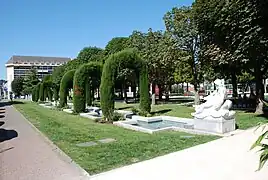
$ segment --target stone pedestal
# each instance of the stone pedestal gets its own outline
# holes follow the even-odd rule
[[[218,118],[214,118],[210,116],[211,117],[207,117],[203,119],[194,118],[194,129],[201,130],[209,132],[219,133],[222,134],[230,132],[235,130],[235,119],[226,120],[223,118],[222,117]]]

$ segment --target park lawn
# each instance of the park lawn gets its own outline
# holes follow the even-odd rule
[[[187,148],[214,140],[220,137],[211,136],[192,135],[192,138],[182,137],[189,134],[185,133],[168,131],[154,134],[148,134],[129,130],[118,127],[111,124],[102,124],[96,123],[89,119],[59,111],[49,109],[42,107],[35,103],[31,102],[25,102],[22,104],[15,104],[14,106],[33,124],[50,139],[83,168],[91,174],[94,174],[102,172],[115,168],[156,157],[162,155]],[[79,143],[98,140],[105,138],[113,138],[117,140],[111,143],[88,147],[79,147],[75,145]]]
[[[162,115],[179,117],[188,118],[192,118],[191,113],[194,112],[194,108],[185,106],[182,106],[178,104],[161,104],[159,105],[152,105],[151,108],[151,112],[153,116]],[[139,106],[139,104],[128,104],[121,102],[117,102],[115,104],[115,109],[128,110],[132,111],[131,110],[133,107],[138,108]]]
[[[186,118],[192,118],[191,113],[195,111],[193,107],[189,107],[176,104],[165,104],[163,105],[153,105],[152,108],[152,113],[154,116],[157,115],[163,115],[179,117]],[[268,123],[268,118],[263,116],[260,116],[256,114],[252,113],[248,113],[241,111],[236,111],[236,122],[238,126],[239,129],[243,129],[244,130],[253,127],[260,125],[258,124]],[[118,109],[122,109],[131,110],[132,107],[138,107],[138,104],[127,104],[119,102],[115,102],[115,108]]]
[[[268,123],[268,118],[264,116],[261,116],[257,114],[253,113],[249,113],[241,111],[236,111],[236,122],[238,126],[239,129],[249,129],[247,128],[255,127],[261,124],[265,124]]]

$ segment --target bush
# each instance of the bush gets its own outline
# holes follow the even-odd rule
[[[89,96],[86,97],[86,89],[90,92],[91,92],[91,88],[97,88],[93,85],[97,85],[100,80],[100,77],[102,68],[100,63],[96,62],[90,62],[90,63],[83,65],[78,69],[76,71],[74,75],[74,82],[73,86],[74,92],[73,98],[74,108],[74,112],[78,113],[83,112],[85,111],[86,103],[86,101],[88,105],[91,105],[92,101],[92,96],[87,95]],[[89,83],[90,81],[90,84],[86,84]]]
[[[86,104],[89,106],[93,105],[92,104],[93,98],[93,94],[91,92],[90,82],[86,81],[85,89],[86,93]]]
[[[67,105],[67,98],[69,90],[70,89],[73,87],[73,82],[75,71],[76,70],[71,70],[67,72],[66,72],[62,78],[60,85],[60,105],[58,106],[63,107],[66,105]]]
[[[54,87],[53,90],[53,96],[55,101],[58,101],[59,97],[59,87]]]
[[[52,99],[53,93],[51,89],[50,87],[47,92],[48,94],[48,99],[51,103],[53,99],[53,97]]]
[[[92,106],[96,107],[100,107],[100,102],[93,101]]]
[[[143,111],[139,109],[135,108],[132,108],[131,110],[133,114],[146,117],[150,117],[153,115],[147,112],[148,111]]]
[[[124,120],[123,115],[117,112],[114,112],[112,116],[112,120],[111,118],[112,122],[117,121],[123,121]]]
[[[36,85],[35,92],[35,102],[38,102],[39,98],[40,90],[41,83],[39,83]]]
[[[139,116],[142,116],[147,117],[148,113],[148,112],[140,110],[138,113]]]
[[[44,84],[42,83],[40,83],[39,97],[39,100],[43,102],[44,100]]]
[[[32,101],[34,101],[35,103],[36,99],[36,88],[35,86],[32,90]]]
[[[115,82],[119,68],[123,69],[126,68],[133,69],[139,78],[139,82],[140,84],[139,89],[141,93],[140,98],[140,109],[149,113],[151,108],[150,105],[149,92],[149,88],[147,68],[145,63],[138,55],[133,49],[127,49],[120,52],[110,55],[106,62],[105,62],[101,80],[100,92],[101,96],[101,108],[103,113],[105,117],[108,121],[112,120],[114,109],[114,103],[115,93],[114,95]]]
[[[48,96],[48,89],[45,85],[44,87],[44,101],[46,101]]]
[[[131,110],[134,115],[135,113],[135,115],[139,113],[139,110],[138,109],[133,107]]]

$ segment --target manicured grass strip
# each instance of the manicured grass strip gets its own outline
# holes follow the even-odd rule
[[[184,138],[180,136],[186,135],[188,134],[179,132],[171,132],[167,131],[151,135],[134,131],[128,130],[109,124],[97,124],[91,120],[59,111],[44,108],[34,103],[28,102],[24,102],[24,104],[16,104],[15,107],[31,122],[54,142],[75,161],[91,174],[103,172],[115,168],[156,157],[162,155],[187,148],[213,140],[217,139],[219,137],[211,136],[202,136],[196,135],[192,138]],[[98,140],[105,138],[113,138],[117,141],[109,144],[100,144],[96,146],[88,147],[77,147],[76,144],[79,143]]]

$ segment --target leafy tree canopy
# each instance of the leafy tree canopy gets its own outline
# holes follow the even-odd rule
[[[27,74],[25,78],[24,77],[23,92],[25,94],[31,94],[33,90],[33,89],[35,86],[36,85],[39,83],[39,79],[38,78],[36,69],[31,69]]]
[[[104,50],[100,48],[96,47],[86,47],[82,49],[79,53],[77,57],[77,59],[81,65],[82,64],[88,63],[94,61],[100,61],[103,56],[103,54]]]
[[[23,91],[23,87],[24,79],[21,77],[17,77],[19,78],[15,78],[12,82],[11,84],[12,90],[12,92],[17,96],[18,96],[22,95]]]
[[[116,37],[114,38],[108,42],[108,43],[105,48],[105,55],[108,55],[116,53],[123,50],[128,47],[128,39],[130,38],[126,37]]]

